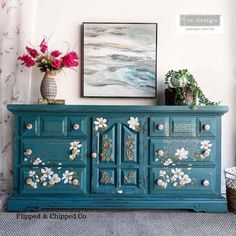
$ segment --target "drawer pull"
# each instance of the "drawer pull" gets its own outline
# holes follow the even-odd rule
[[[206,124],[203,126],[204,130],[209,131],[211,128],[210,124]]]
[[[27,123],[25,127],[26,127],[26,129],[30,130],[34,127],[33,126],[31,123]]]
[[[208,180],[204,180],[203,182],[203,186],[206,187],[208,187],[210,183]]]
[[[78,179],[73,179],[72,182],[73,185],[78,185],[79,183]]]
[[[97,153],[93,152],[91,155],[92,158],[96,158],[97,157]]]
[[[31,178],[28,178],[26,181],[27,186],[28,185],[31,185],[33,182]]]
[[[24,153],[24,154],[28,156],[32,154],[32,150],[30,149],[26,149]]]
[[[163,157],[165,153],[164,152],[164,151],[160,149],[160,151],[159,149],[156,153],[157,156]]]
[[[74,130],[78,130],[80,127],[80,125],[76,123],[74,125],[73,123],[73,128]]]
[[[165,124],[157,124],[156,129],[159,130],[163,130],[165,126],[163,125]]]

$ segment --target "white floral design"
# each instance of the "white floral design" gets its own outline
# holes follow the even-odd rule
[[[184,160],[188,158],[188,152],[189,151],[185,150],[185,148],[180,148],[182,149],[177,149],[176,153],[175,154],[176,159],[180,160]]]
[[[34,171],[29,171],[28,176],[31,177],[35,177],[33,176],[37,173]]]
[[[177,187],[181,187],[185,186],[189,184],[194,184],[192,183],[196,181],[195,180],[190,178],[188,174],[184,173],[184,171],[180,168],[174,168],[176,169],[172,169],[160,170],[158,179],[157,180],[157,185],[161,188],[167,188],[169,182],[172,186]],[[190,173],[190,170],[188,170],[188,173]]]
[[[211,148],[212,146],[212,145],[209,140],[205,140],[201,142],[201,149],[202,149],[206,150]]]
[[[52,185],[54,185],[60,182],[61,180],[61,178],[57,175],[59,174],[54,174],[50,180],[49,184]]]
[[[95,129],[96,131],[100,130],[101,131],[105,131],[107,128],[107,124],[106,123],[107,121],[108,120],[102,117],[98,118],[96,118],[95,122],[94,120]]]
[[[40,165],[38,164],[42,163],[42,161],[38,156],[37,158],[33,160],[33,165]]]
[[[71,183],[74,173],[73,171],[71,172],[70,173],[67,169],[64,174],[63,172],[62,180],[64,180],[65,185],[67,183]]]
[[[166,166],[170,165],[174,162],[169,158],[168,159],[164,161],[163,165]]]
[[[129,126],[129,128],[130,128],[135,131],[139,131],[140,127],[140,123],[138,117],[134,118],[135,117],[130,117],[130,118],[127,122]]]
[[[71,150],[71,154],[69,156],[70,159],[73,160],[79,155],[80,155],[81,150],[79,149],[82,147],[82,143],[81,145],[80,141],[74,141],[70,143],[70,147],[69,149]]]
[[[44,178],[46,178],[51,179],[51,178],[54,173],[51,169],[52,168],[45,167],[45,169],[41,169],[41,173],[42,173]]]
[[[167,183],[160,179],[159,178],[157,182],[158,186],[160,186],[162,188],[166,188],[167,187]]]

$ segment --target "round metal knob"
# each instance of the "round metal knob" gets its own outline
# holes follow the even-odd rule
[[[204,130],[208,131],[209,130],[210,130],[211,127],[210,124],[206,124],[203,126]]]
[[[160,149],[160,151],[159,149],[156,153],[157,155],[162,157],[163,155],[164,157],[164,151]]]
[[[93,152],[91,155],[92,158],[96,158],[97,157],[97,153]]]
[[[164,128],[164,124],[157,124],[156,128],[159,130],[163,130]]]
[[[210,182],[208,180],[204,180],[203,183],[203,184],[205,187],[209,186]]]
[[[33,179],[29,178],[26,180],[26,184],[29,185],[31,185],[33,181],[31,180]]]
[[[73,128],[74,130],[78,130],[80,127],[80,125],[76,123],[74,125],[73,123]]]
[[[210,156],[210,150],[204,150],[202,153],[203,156],[206,157]]]
[[[26,129],[30,130],[31,128],[32,130],[33,126],[31,123],[27,123],[25,127],[26,127]]]
[[[32,154],[32,150],[30,149],[26,149],[24,153],[26,155],[31,155]]]

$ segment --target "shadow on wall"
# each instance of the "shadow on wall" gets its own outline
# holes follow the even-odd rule
[[[232,53],[231,55],[233,63],[232,62],[233,66],[234,82],[232,85],[232,101],[236,101],[236,16],[235,18],[236,1],[234,0],[230,0],[229,4],[230,12],[229,10],[230,16],[231,21],[232,19],[231,28],[232,26],[231,33],[231,40],[230,45],[232,45],[231,52]],[[235,145],[236,147],[236,123],[232,124],[234,128],[234,135],[233,137]],[[234,122],[236,119],[236,108],[231,110]],[[235,151],[234,162],[235,164],[236,162],[236,153]]]

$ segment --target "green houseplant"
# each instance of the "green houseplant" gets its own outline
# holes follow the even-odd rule
[[[192,74],[189,73],[187,69],[182,69],[177,71],[171,70],[165,75],[165,85],[166,83],[165,95],[166,105],[188,105],[192,106],[203,105],[219,105],[217,104],[219,103],[210,101],[204,94],[201,89],[198,85],[196,80],[195,79]]]

